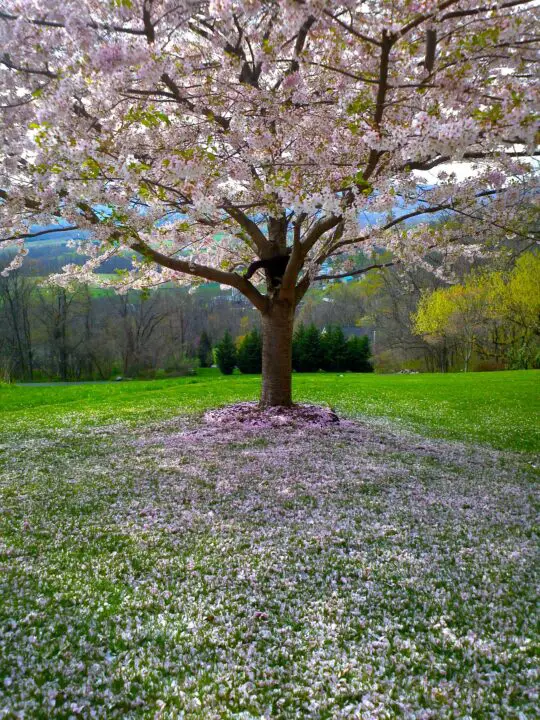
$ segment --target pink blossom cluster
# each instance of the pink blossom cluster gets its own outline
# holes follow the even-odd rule
[[[224,1],[204,3],[170,0],[103,3],[96,0],[31,1],[7,0],[0,16],[0,140],[0,224],[3,244],[26,238],[30,224],[64,219],[92,232],[103,252],[124,252],[127,245],[146,257],[118,286],[153,284],[166,278],[191,283],[194,277],[235,286],[258,306],[263,302],[252,286],[239,280],[237,270],[277,245],[291,247],[296,227],[299,248],[292,278],[303,293],[332,258],[375,244],[392,250],[400,263],[422,262],[427,248],[415,238],[394,242],[394,229],[404,221],[399,199],[406,199],[427,234],[435,211],[454,213],[459,202],[474,210],[475,222],[497,241],[520,222],[519,208],[531,201],[536,183],[537,82],[534,28],[539,16],[536,4],[523,1],[482,4],[473,0],[453,0],[439,4],[401,0],[391,3],[358,2]],[[517,217],[509,225],[494,220],[498,197],[518,187]],[[272,220],[285,218],[283,236],[272,236]],[[429,242],[446,246],[443,225]],[[90,263],[79,279],[90,280],[98,266]],[[432,193],[420,185],[428,172]],[[160,241],[164,231],[167,235],[167,252]]]

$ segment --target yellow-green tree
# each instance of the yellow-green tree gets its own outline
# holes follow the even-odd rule
[[[485,356],[492,356],[499,360],[504,357],[509,365],[515,367],[528,367],[534,364],[540,336],[540,256],[533,253],[528,253],[521,256],[510,273],[494,272],[470,275],[463,283],[446,288],[441,288],[423,295],[412,318],[414,332],[422,336],[429,342],[436,343],[446,348],[458,349],[464,360],[464,370],[467,371],[472,353],[475,347]]]
[[[506,292],[503,297],[503,312],[528,335],[540,335],[540,255],[529,253],[521,256],[512,272],[506,285]]]
[[[447,366],[447,353],[452,347],[462,355],[464,363],[464,370],[467,371],[485,306],[485,294],[480,286],[473,281],[463,285],[457,285],[446,288],[440,288],[421,297],[417,311],[413,316],[414,331],[425,338],[429,342],[436,343],[443,346],[446,351],[442,356]]]
[[[535,362],[534,357],[537,352],[540,338],[540,255],[528,253],[521,256],[509,276],[499,297],[499,313],[511,330],[511,340],[509,349],[510,361],[514,367],[528,367]]]

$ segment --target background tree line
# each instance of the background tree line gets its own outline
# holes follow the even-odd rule
[[[527,252],[519,258],[512,270],[507,272],[497,271],[472,273],[461,283],[423,293],[412,318],[414,331],[425,338],[427,342],[441,349],[444,358],[452,351],[461,358],[464,372],[468,370],[473,357],[491,360],[495,365],[523,369],[540,366],[540,256]]]
[[[540,258],[531,251],[519,255],[519,247],[509,246],[508,256],[470,264],[464,258],[454,266],[455,284],[450,285],[425,268],[403,270],[398,266],[368,274],[354,281],[333,283],[308,292],[299,308],[293,357],[295,369],[345,369],[340,332],[350,345],[367,343],[376,372],[393,372],[405,368],[424,371],[479,370],[538,366],[539,343]],[[214,347],[228,329],[238,367],[244,372],[257,372],[260,349],[256,314],[241,296],[208,284],[192,289],[164,286],[148,291],[132,291],[123,295],[84,285],[71,290],[42,284],[41,260],[35,260],[0,281],[0,376],[7,380],[28,381],[106,379],[117,376],[150,377],[180,374],[215,363]],[[336,340],[332,350],[327,349],[330,336]],[[0,267],[9,261],[1,256]]]
[[[237,335],[252,327],[254,319],[251,309],[239,298],[215,288],[201,288],[192,294],[187,289],[164,287],[146,292],[133,291],[120,295],[82,285],[74,289],[42,285],[40,279],[15,272],[0,279],[0,377],[5,380],[27,381],[108,379],[115,376],[148,377],[182,374],[192,371],[199,363],[198,355],[200,334],[204,331],[210,339],[220,337],[224,327],[229,327]]]

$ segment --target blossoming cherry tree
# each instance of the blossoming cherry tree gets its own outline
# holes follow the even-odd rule
[[[5,0],[0,11],[0,160],[0,242],[18,245],[18,252],[4,274],[21,264],[33,225],[61,221],[60,231],[90,230],[89,239],[74,242],[85,263],[65,267],[54,283],[97,282],[124,291],[170,281],[177,283],[216,282],[237,289],[261,312],[263,335],[263,405],[291,405],[291,343],[295,308],[314,281],[359,274],[376,265],[379,250],[389,250],[395,263],[426,263],[426,254],[434,251],[450,265],[461,253],[483,249],[488,241],[519,232],[519,210],[534,184],[535,27],[538,9],[528,0],[345,0],[341,2],[314,0],[212,0]],[[94,273],[104,261],[129,249],[135,253],[132,270],[114,280]],[[476,224],[474,244],[464,245],[456,227],[428,222],[442,212],[456,213]],[[282,274],[259,268],[248,280],[245,270],[254,261],[289,256]],[[373,262],[356,264],[373,253]]]

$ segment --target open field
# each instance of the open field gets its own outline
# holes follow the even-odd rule
[[[258,395],[259,378],[238,376],[223,378],[210,371],[196,378],[77,386],[0,388],[0,718],[164,718],[252,720],[265,718],[444,719],[464,718],[521,720],[536,717],[538,679],[534,614],[537,547],[536,529],[539,372],[439,376],[295,376],[296,398],[331,404],[348,418],[332,427],[277,427],[264,430],[204,422],[203,409]]]
[[[360,416],[383,417],[398,422],[401,426],[434,436],[488,444],[496,448],[540,452],[540,371],[516,371],[512,372],[401,375],[337,374],[332,373],[298,374],[294,377],[295,400],[329,404],[348,417]],[[260,377],[236,375],[226,378],[214,370],[201,370],[199,376],[166,380],[44,387],[0,387],[0,422],[5,432],[21,432],[62,428],[76,428],[116,422],[138,423],[170,418],[176,414],[199,412],[211,407],[236,401],[257,399],[260,388]]]

